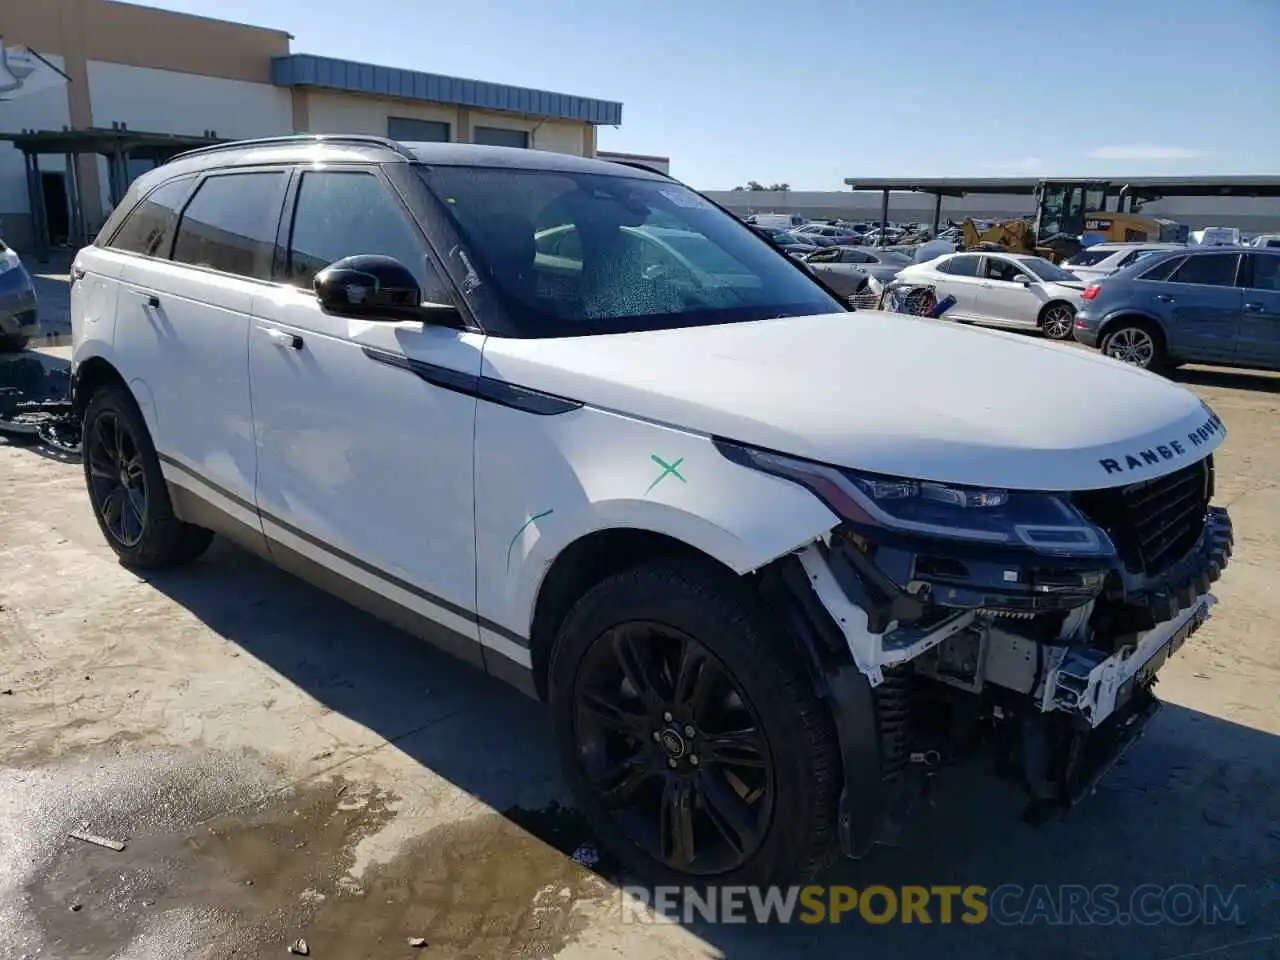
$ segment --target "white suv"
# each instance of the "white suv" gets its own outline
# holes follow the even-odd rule
[[[83,416],[84,473],[103,535],[126,564],[158,568],[196,559],[218,532],[546,701],[569,783],[604,846],[645,877],[783,883],[816,871],[838,850],[860,855],[891,826],[926,765],[945,759],[978,723],[1017,737],[1036,801],[1074,801],[1159,705],[1150,690],[1156,669],[1205,618],[1232,540],[1226,511],[1209,506],[1221,422],[1186,389],[1109,359],[997,333],[897,315],[848,311],[801,267],[695,191],[650,170],[532,151],[351,137],[301,137],[218,146],[186,154],[142,176],[73,268],[74,399]],[[1063,416],[1087,397],[1122,416]]]

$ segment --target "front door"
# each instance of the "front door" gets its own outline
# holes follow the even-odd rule
[[[160,187],[132,213],[120,231],[125,235],[138,217],[139,256],[130,256],[121,271],[115,335],[116,353],[133,364],[122,371],[145,413],[166,478],[243,523],[252,535],[259,535],[252,504],[257,465],[248,366],[250,315],[254,297],[267,286],[288,172],[280,169],[211,174],[194,186],[185,180]],[[176,235],[169,233],[168,213],[176,219]]]
[[[1158,285],[1151,292],[1156,302],[1152,306],[1160,314],[1169,318],[1170,349],[1175,356],[1191,360],[1235,360],[1242,322],[1244,290],[1236,284],[1240,255],[1232,252],[1188,256],[1166,282]]]
[[[1015,326],[1034,327],[1036,318],[1036,301],[1028,282],[1022,282],[1024,278],[1030,282],[1030,277],[1018,267],[1014,261],[996,256],[985,256],[981,270],[983,282],[981,297],[981,312],[993,322]]]
[[[314,274],[334,260],[361,253],[393,256],[415,272],[427,301],[449,301],[421,234],[396,194],[375,167],[301,171],[282,235],[281,284],[257,297],[248,351],[259,461],[256,497],[269,547],[278,564],[328,586],[353,602],[475,664],[483,665],[476,619],[473,449],[476,396],[455,386],[480,374],[483,335],[411,322],[357,320],[323,313],[311,289]]]
[[[1248,255],[1248,267],[1243,276],[1244,288],[1244,299],[1237,362],[1280,370],[1280,249],[1273,252],[1257,252]]]

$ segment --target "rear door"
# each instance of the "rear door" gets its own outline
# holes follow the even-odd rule
[[[148,257],[132,257],[121,272],[114,351],[131,362],[124,373],[148,418],[167,479],[245,526],[252,537],[261,535],[252,505],[257,464],[248,371],[249,324],[253,298],[268,286],[287,173],[280,167],[211,172],[198,181],[178,216],[171,249],[156,247]]]
[[[981,310],[982,281],[979,276],[982,257],[976,254],[959,254],[939,261],[934,268],[936,276],[933,280],[939,300],[948,295],[955,297],[956,305],[946,313],[949,319],[979,319],[983,317]]]
[[[1244,299],[1238,350],[1236,357],[1237,362],[1280,370],[1280,249],[1273,252],[1260,250],[1246,255],[1246,264],[1242,276]]]
[[[1242,259],[1238,252],[1189,255],[1164,283],[1158,284],[1152,292],[1153,308],[1166,318],[1171,351],[1177,357],[1193,360],[1230,361],[1236,358],[1243,316],[1244,290],[1236,282]]]

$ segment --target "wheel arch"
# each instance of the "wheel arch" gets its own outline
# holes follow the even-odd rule
[[[1037,326],[1043,328],[1044,319],[1049,310],[1057,306],[1065,306],[1070,308],[1074,314],[1078,312],[1078,308],[1068,300],[1061,297],[1057,297],[1049,300],[1041,307],[1037,317]]]
[[[551,651],[560,626],[576,602],[594,586],[623,571],[665,557],[684,557],[734,577],[738,575],[730,566],[703,550],[671,534],[638,527],[607,527],[584,534],[561,549],[547,568],[536,593],[529,637],[534,682],[539,698],[545,700]]]
[[[77,360],[71,386],[71,397],[76,417],[82,417],[93,395],[107,386],[118,385],[127,390],[141,411],[145,424],[154,437],[156,424],[156,409],[149,385],[140,378],[127,379],[109,357],[97,353]]]
[[[1097,341],[1100,347],[1104,338],[1122,321],[1140,321],[1143,325],[1152,327],[1161,338],[1167,349],[1169,338],[1163,324],[1159,318],[1149,312],[1130,308],[1117,311],[1105,318],[1098,328],[1097,335]]]

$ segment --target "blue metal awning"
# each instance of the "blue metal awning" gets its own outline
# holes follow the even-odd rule
[[[538,90],[304,54],[293,54],[272,59],[272,81],[276,86],[325,88],[349,92],[452,104],[480,109],[511,112],[604,125],[621,124],[622,103]]]

